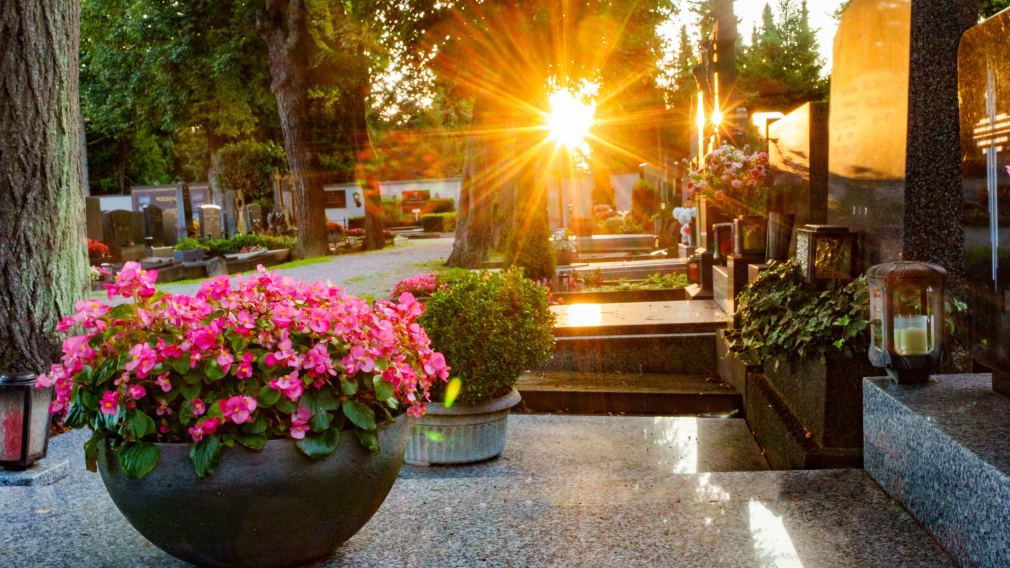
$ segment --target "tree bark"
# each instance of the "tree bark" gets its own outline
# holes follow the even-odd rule
[[[515,199],[518,194],[514,169],[506,166],[510,157],[506,151],[507,141],[499,134],[487,134],[496,131],[496,124],[500,125],[500,114],[496,112],[487,96],[478,94],[475,98],[473,110],[473,121],[475,132],[467,142],[462,173],[460,197],[457,209],[458,214],[454,245],[446,264],[454,267],[475,268],[488,259],[491,249],[505,246],[511,232]]]
[[[366,116],[369,86],[368,71],[368,64],[363,50],[359,50],[361,68],[356,72],[358,88],[352,90],[346,97],[351,114],[349,121],[354,142],[355,160],[358,180],[362,183],[365,208],[365,234],[362,245],[365,250],[381,250],[385,245],[383,212],[381,200],[381,186],[375,174],[374,150],[369,133]]]
[[[42,372],[59,357],[60,341],[55,329],[61,317],[73,311],[74,302],[85,295],[88,279],[85,233],[78,77],[79,29],[79,2],[75,0],[0,0],[0,113],[0,370]]]
[[[264,0],[264,5],[257,22],[260,32],[267,44],[272,78],[271,89],[276,98],[286,153],[294,182],[295,218],[299,243],[297,255],[303,258],[328,254],[323,181],[319,158],[314,146],[308,93],[310,62],[313,41],[308,28],[308,14],[303,0]]]

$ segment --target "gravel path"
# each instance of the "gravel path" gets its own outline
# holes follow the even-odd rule
[[[404,278],[422,272],[430,271],[445,261],[451,252],[453,239],[448,237],[438,239],[410,240],[397,239],[396,246],[382,250],[336,256],[325,262],[279,270],[276,272],[298,279],[308,281],[330,281],[344,288],[351,294],[382,298],[387,296],[395,283]],[[200,283],[177,284],[167,284],[158,287],[168,292],[193,294],[199,289]]]

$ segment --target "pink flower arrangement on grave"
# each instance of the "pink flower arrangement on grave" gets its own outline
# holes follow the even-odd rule
[[[155,290],[156,272],[142,270],[138,263],[127,263],[107,289],[109,297],[134,300],[114,307],[98,301],[79,301],[75,313],[61,321],[59,329],[73,334],[64,341],[62,359],[37,381],[41,387],[56,387],[50,412],[63,414],[69,427],[90,427],[94,433],[85,446],[90,469],[94,468],[99,443],[107,443],[119,455],[125,474],[142,477],[157,465],[157,443],[189,443],[198,475],[211,474],[221,452],[238,444],[257,450],[272,438],[292,438],[303,452],[314,459],[333,453],[341,430],[353,430],[366,449],[378,450],[377,426],[401,414],[422,415],[433,383],[447,380],[449,369],[442,355],[432,350],[426,332],[416,323],[424,308],[409,294],[371,305],[327,283],[307,284],[263,270],[247,278],[222,276],[206,282],[195,296],[166,294]]]
[[[703,196],[725,212],[733,216],[742,215],[765,215],[770,188],[766,182],[769,164],[767,153],[761,152],[749,153],[726,144],[707,155],[703,164],[689,173],[688,187],[697,195]]]
[[[394,285],[391,297],[396,298],[405,293],[411,294],[416,297],[425,297],[430,295],[440,287],[437,275],[432,273],[421,273],[401,280]]]

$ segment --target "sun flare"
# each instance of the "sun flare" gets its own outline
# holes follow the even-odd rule
[[[550,109],[547,115],[547,127],[549,138],[559,145],[563,145],[572,150],[583,147],[595,122],[595,115],[596,107],[595,103],[581,100],[569,90],[559,89],[550,95],[548,100]]]

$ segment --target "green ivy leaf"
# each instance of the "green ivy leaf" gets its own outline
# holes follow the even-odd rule
[[[89,439],[84,443],[85,463],[88,471],[97,472],[97,462],[100,445],[105,441],[105,434],[100,431],[94,431]]]
[[[63,419],[66,425],[72,428],[83,428],[87,423],[87,417],[86,412],[83,406],[80,402],[72,402],[69,407],[66,417]]]
[[[202,478],[211,474],[216,470],[222,450],[220,435],[214,434],[191,446],[189,454],[198,476]]]
[[[382,379],[381,375],[376,375],[373,379],[373,385],[377,400],[382,401],[388,400],[395,395],[394,388],[391,383]]]
[[[309,435],[295,444],[304,454],[313,459],[318,459],[330,455],[336,450],[339,440],[340,431],[336,429],[331,429],[318,436]]]
[[[267,436],[265,433],[255,434],[247,434],[243,433],[237,435],[235,439],[242,445],[254,450],[259,450],[263,448],[267,441]]]
[[[357,400],[351,399],[343,402],[342,409],[347,418],[356,426],[364,430],[372,431],[376,429],[376,425],[374,412],[370,407]]]
[[[184,382],[179,389],[184,398],[188,401],[191,401],[199,396],[202,390],[202,385],[199,383],[186,383]]]
[[[160,457],[160,453],[156,445],[150,442],[135,442],[133,443],[128,443],[121,448],[118,453],[121,467],[125,475],[129,478],[134,479],[138,479],[150,473],[156,466]]]
[[[154,421],[149,415],[142,411],[138,410],[130,411],[130,415],[127,421],[127,427],[135,439],[139,440],[151,434],[155,433],[156,429],[156,425]]]
[[[379,452],[380,448],[377,432],[360,430],[356,429],[355,432],[359,441],[359,443],[371,453],[376,454]]]
[[[258,404],[265,408],[269,408],[277,404],[281,396],[281,392],[272,388],[268,385],[264,385],[259,391],[258,396]]]

